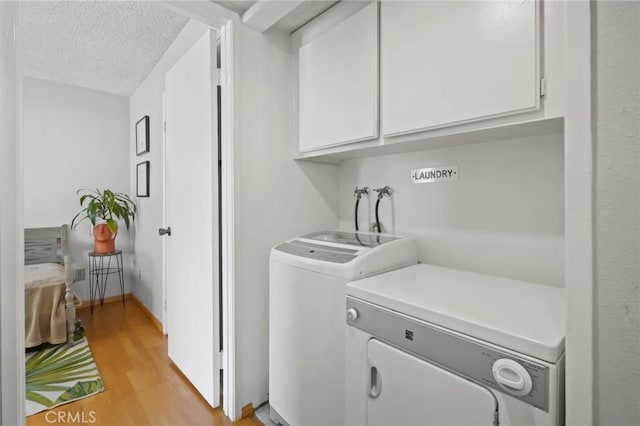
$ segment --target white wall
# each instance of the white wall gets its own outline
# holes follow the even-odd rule
[[[244,405],[252,402],[254,407],[267,400],[268,384],[268,277],[270,248],[286,239],[314,231],[337,226],[338,200],[336,191],[338,187],[336,166],[293,161],[295,141],[294,78],[295,67],[290,36],[273,30],[261,34],[240,25],[237,35],[239,39],[239,64],[236,99],[235,182],[235,253],[236,389],[236,417]]]
[[[562,286],[564,278],[563,271],[563,146],[562,133],[387,156],[350,160],[343,163],[340,174],[340,228],[348,230],[354,229],[354,203],[353,190],[355,186],[374,188],[390,185],[393,191],[392,199],[384,198],[380,204],[380,219],[386,231],[419,237],[421,262],[553,285]],[[412,184],[410,177],[411,169],[458,164],[460,181],[424,184]],[[366,223],[375,222],[374,210],[377,193],[372,192],[369,199],[361,202],[359,220],[361,229],[366,229]]]
[[[159,321],[163,320],[162,257],[162,240],[158,235],[158,228],[163,227],[163,196],[164,186],[162,174],[164,160],[163,145],[163,105],[162,97],[164,92],[165,74],[177,61],[206,31],[208,27],[190,20],[150,73],[131,96],[129,104],[130,140],[129,153],[130,157],[131,193],[136,194],[136,165],[143,161],[150,161],[150,198],[137,198],[138,216],[135,226],[134,247],[135,256],[133,293],[151,312]],[[137,157],[135,146],[135,123],[146,115],[150,116],[150,152]]]
[[[596,287],[595,337],[596,368],[595,423],[602,425],[640,425],[640,306],[639,283],[640,279],[639,260],[640,215],[639,202],[640,160],[639,155],[640,131],[640,2],[598,2],[595,7],[595,56],[596,60],[594,96],[596,100],[595,115],[596,126],[595,203]]]
[[[118,192],[129,193],[129,107],[127,97],[32,78],[24,77],[24,227],[59,226],[64,223],[70,224],[73,217],[80,209],[79,200],[75,190],[82,188],[108,188]],[[92,250],[93,240],[90,234],[90,222],[86,220],[70,233],[70,246],[73,268],[88,268],[87,252]],[[123,249],[126,265],[131,254],[129,234],[122,222],[116,242],[117,249]],[[89,299],[89,280],[75,283],[74,289],[84,301]],[[114,275],[109,281],[106,296],[120,295],[120,288]],[[125,276],[125,292],[130,292],[131,278]]]

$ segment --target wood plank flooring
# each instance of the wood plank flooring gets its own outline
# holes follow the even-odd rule
[[[27,418],[27,426],[59,424],[137,426],[147,425],[188,426],[212,425],[219,426],[237,425],[242,426],[257,426],[263,424],[252,415],[235,423],[226,418],[221,409],[212,409],[170,361],[167,355],[167,341],[137,305],[129,302],[124,309],[120,303],[113,303],[97,306],[92,317],[88,309],[81,309],[77,312],[86,330],[88,341],[104,383],[105,391],[91,397],[55,408]]]

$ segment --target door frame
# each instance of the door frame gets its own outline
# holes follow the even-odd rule
[[[25,424],[25,319],[24,292],[21,284],[24,280],[24,205],[23,173],[24,169],[22,137],[23,96],[22,89],[22,11],[20,2],[0,2],[0,94],[0,145],[0,174],[3,182],[15,182],[15,185],[0,185],[0,219],[0,288],[0,424]]]
[[[222,406],[224,414],[232,420],[236,420],[235,381],[235,317],[234,313],[235,301],[234,229],[234,147],[235,109],[234,98],[237,88],[237,81],[234,77],[234,70],[239,70],[238,57],[235,53],[238,46],[236,31],[241,22],[240,18],[237,14],[211,2],[195,2],[169,1],[162,4],[166,8],[202,23],[216,30],[219,36],[221,53],[219,66],[221,71],[220,84],[222,91],[220,117],[218,125],[222,127],[221,141],[222,185],[221,212],[222,228],[220,236],[222,240],[222,257],[221,266],[223,279],[220,284],[222,291],[222,338],[223,352],[220,366],[224,370],[222,392]],[[163,264],[163,328],[166,333],[164,322],[166,318],[166,276]],[[215,204],[219,203],[216,196]]]
[[[594,195],[594,135],[592,131],[592,96],[593,66],[592,59],[596,46],[592,42],[595,26],[594,8],[589,0],[567,1],[565,22],[566,76],[566,108],[564,122],[564,184],[565,206],[564,217],[565,247],[565,288],[567,296],[566,307],[567,322],[565,342],[565,390],[566,394],[565,419],[567,425],[591,425],[598,421],[595,407],[597,403],[596,357],[597,309],[595,268]]]
[[[25,356],[23,344],[19,342],[24,340],[24,292],[17,291],[15,283],[23,281],[23,208],[24,190],[23,186],[22,129],[22,26],[20,2],[0,2],[0,21],[7,30],[0,33],[0,57],[4,58],[0,71],[0,88],[6,86],[14,89],[0,99],[0,107],[8,112],[15,111],[15,117],[7,113],[7,124],[15,124],[0,127],[1,150],[16,153],[15,169],[9,167],[8,172],[16,174],[15,186],[0,186],[0,193],[4,200],[15,200],[11,214],[5,214],[0,225],[0,241],[8,245],[0,253],[2,298],[0,302],[0,346],[3,350],[0,354],[0,382],[2,390],[0,394],[0,422],[10,424],[25,424],[25,394],[24,371]],[[234,127],[234,95],[237,88],[237,80],[233,78],[235,69],[239,69],[238,57],[235,53],[238,46],[238,39],[235,35],[241,21],[236,13],[210,2],[194,2],[166,1],[161,4],[168,9],[201,22],[217,30],[221,36],[222,90],[222,172],[223,184],[222,233],[223,253],[222,265],[224,279],[221,285],[223,289],[223,344],[225,349],[222,365],[225,372],[223,386],[223,411],[230,419],[236,419],[235,386],[235,319],[234,315],[235,297],[234,289],[235,271],[233,260],[234,246]],[[0,213],[5,213],[4,206],[11,203],[3,203]]]
[[[162,166],[162,209],[163,227],[166,226],[166,201],[167,197],[166,184],[166,169],[167,165],[166,156],[166,90],[162,95],[162,121]],[[161,270],[162,286],[162,331],[163,335],[168,335],[167,324],[167,288],[166,265],[166,238],[161,238],[162,244],[161,250],[162,262]]]

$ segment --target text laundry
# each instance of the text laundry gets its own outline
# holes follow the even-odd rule
[[[432,170],[424,171],[414,174],[414,179],[418,180],[427,179],[434,179],[452,177],[456,172],[451,169],[447,170]]]

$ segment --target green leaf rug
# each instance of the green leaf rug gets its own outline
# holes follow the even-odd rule
[[[26,410],[27,416],[93,395],[104,390],[103,384],[86,339],[83,335],[70,347],[65,344],[47,347],[36,352],[26,354]]]

